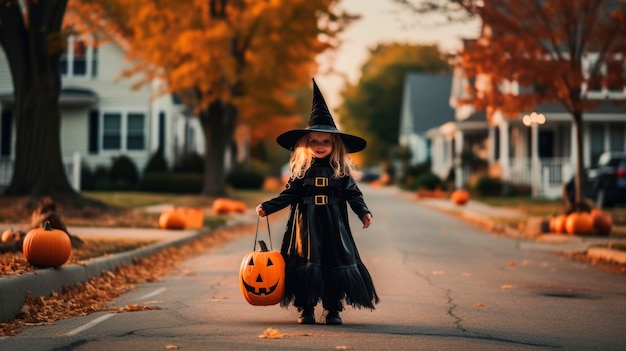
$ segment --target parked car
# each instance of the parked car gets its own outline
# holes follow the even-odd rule
[[[606,207],[612,207],[620,205],[626,205],[626,152],[605,152],[600,157],[596,167],[585,170],[583,177],[583,182],[585,197],[594,201],[596,206],[601,208]],[[574,194],[574,179],[571,179],[566,185],[566,191],[570,202],[573,202]]]

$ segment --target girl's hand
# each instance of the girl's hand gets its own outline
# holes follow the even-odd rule
[[[368,213],[364,215],[362,219],[363,227],[363,228],[367,228],[371,225],[372,221],[372,215],[369,213]]]
[[[265,217],[266,215],[266,214],[261,205],[259,204],[256,208],[256,210],[257,214],[261,217]]]

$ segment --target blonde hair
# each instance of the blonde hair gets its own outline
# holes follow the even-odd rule
[[[329,156],[329,162],[334,172],[333,177],[338,178],[347,176],[351,176],[355,179],[360,179],[361,174],[357,169],[349,155],[341,137],[338,134],[330,133],[332,138],[333,148]],[[308,143],[309,133],[307,133],[299,138],[291,155],[289,162],[289,166],[291,173],[291,179],[302,179],[311,166],[314,158],[308,148]]]

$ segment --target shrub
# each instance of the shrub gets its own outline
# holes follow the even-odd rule
[[[204,173],[204,159],[196,152],[188,152],[183,155],[178,161],[174,167],[172,171],[179,173]]]
[[[96,190],[96,181],[95,174],[96,173],[92,172],[91,168],[83,163],[81,166],[81,189],[84,190]]]
[[[152,172],[143,175],[138,185],[138,190],[149,192],[159,192],[181,194],[197,194],[202,192],[203,184],[203,175],[198,173],[169,173],[167,172],[161,173]]]
[[[494,178],[487,176],[482,176],[477,181],[474,189],[479,196],[501,196],[502,192],[503,185],[501,179]]]
[[[227,176],[227,183],[231,186],[236,189],[261,189],[263,185],[264,179],[264,175],[260,172],[251,168],[238,166],[233,169]]]
[[[113,158],[112,165],[108,175],[114,190],[131,190],[136,186],[139,179],[139,174],[136,166],[132,160],[126,155],[121,155]]]
[[[413,189],[420,189],[420,188],[424,189],[433,190],[440,186],[441,189],[443,182],[438,176],[431,172],[427,172],[420,175],[416,178],[414,182]]]
[[[165,159],[163,149],[159,148],[156,152],[152,154],[145,167],[143,173],[163,173],[169,171],[167,163]]]

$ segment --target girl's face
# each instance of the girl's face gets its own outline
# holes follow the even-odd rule
[[[332,137],[330,133],[317,132],[310,132],[308,136],[308,148],[312,155],[317,158],[323,158],[327,157],[331,154],[333,150],[333,146]]]

